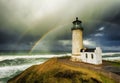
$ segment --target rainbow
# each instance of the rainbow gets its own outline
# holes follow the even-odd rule
[[[61,28],[63,26],[58,26],[58,27],[50,29],[47,33],[46,33],[34,44],[29,53],[32,53],[36,46],[46,37],[48,36],[46,35],[48,35],[55,30]]]

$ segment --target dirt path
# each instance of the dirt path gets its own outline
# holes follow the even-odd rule
[[[60,62],[64,64],[71,65],[69,66],[74,66],[86,68],[97,72],[106,76],[116,81],[116,83],[120,83],[120,68],[118,67],[112,66],[105,61],[104,60],[102,65],[96,65],[98,66],[94,65],[88,64],[80,62],[75,62],[71,61],[68,59],[59,59]]]

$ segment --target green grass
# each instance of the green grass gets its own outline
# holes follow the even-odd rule
[[[120,61],[106,61],[107,64],[108,62],[108,64],[113,66],[120,67]]]
[[[114,80],[109,78],[105,76],[100,74],[101,75],[99,75],[101,79],[103,82],[104,83],[115,83],[115,81]]]
[[[114,83],[114,81],[100,74],[99,73],[85,68],[77,67],[72,66],[61,63],[56,59],[58,58],[53,58],[51,59],[50,59],[46,62],[40,65],[35,65],[27,69],[23,72],[17,76],[11,79],[8,83],[24,83],[22,82],[27,83]]]

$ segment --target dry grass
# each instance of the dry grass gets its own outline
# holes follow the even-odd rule
[[[63,64],[58,61],[57,58],[53,58],[49,60],[43,64],[39,65],[36,65],[29,68],[24,71],[24,72],[10,80],[9,81],[8,83],[24,83],[22,82],[27,83],[114,83],[113,81],[106,77],[101,75],[98,74],[100,73],[83,68],[70,66],[70,65]]]

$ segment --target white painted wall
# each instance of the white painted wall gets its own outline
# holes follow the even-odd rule
[[[81,61],[88,63],[95,64],[97,65],[102,64],[102,51],[98,46],[94,52],[81,52],[81,57],[80,55]],[[86,56],[87,53],[87,58]],[[93,54],[93,59],[92,57]]]
[[[82,30],[78,29],[74,30],[72,30],[72,52],[73,56],[76,55],[78,55],[79,57],[80,53],[80,49],[84,48],[83,47],[83,43],[82,32],[83,34]]]
[[[97,61],[95,61],[99,64],[102,64],[102,51],[100,47],[96,47],[95,53],[97,56]]]

